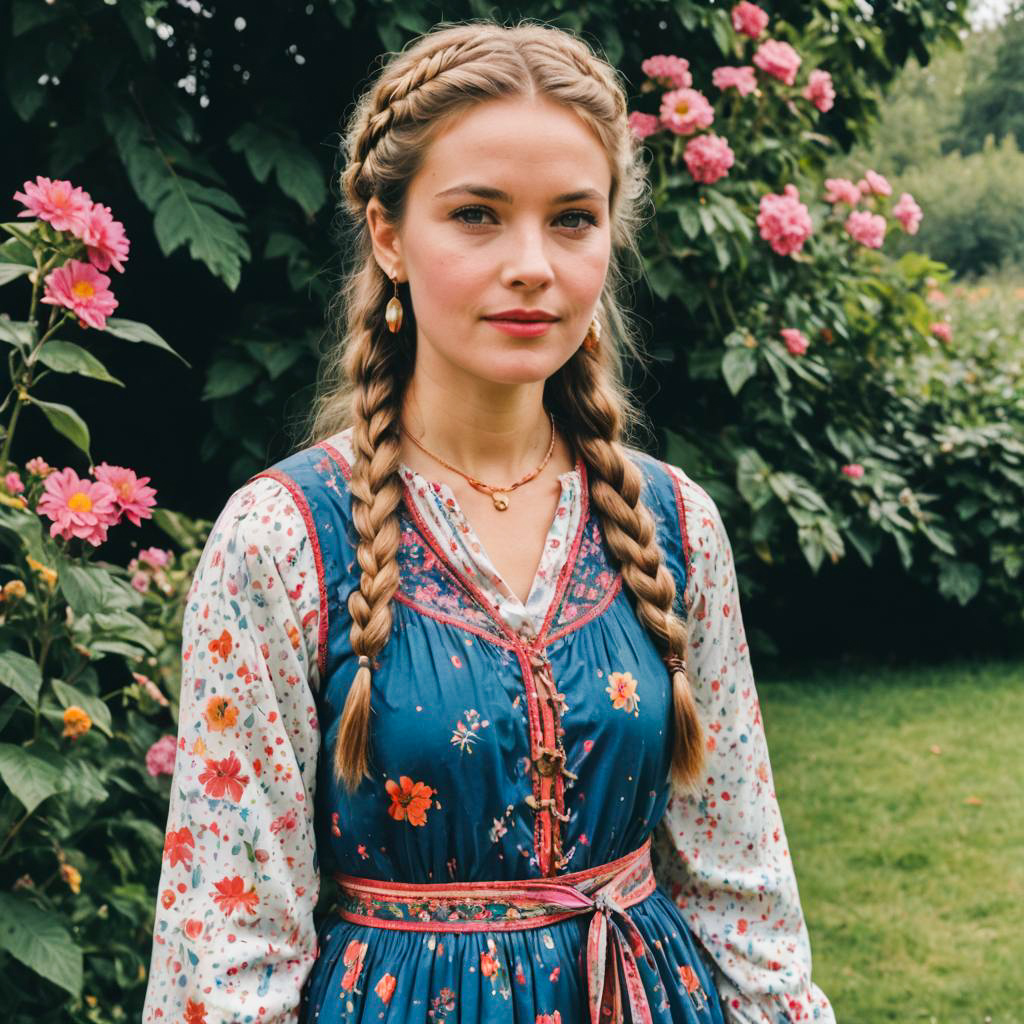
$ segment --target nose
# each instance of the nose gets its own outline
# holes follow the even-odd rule
[[[547,251],[547,242],[545,238],[543,225],[521,224],[518,229],[508,234],[508,251],[503,263],[502,282],[507,287],[524,287],[531,290],[545,287],[553,281],[554,272]]]

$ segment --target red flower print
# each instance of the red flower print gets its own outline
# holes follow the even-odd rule
[[[341,986],[343,990],[350,991],[354,988],[361,972],[365,955],[369,944],[355,940],[351,940],[343,956],[343,962],[347,969],[342,979]]]
[[[190,918],[185,922],[184,929],[187,937],[194,940],[202,933],[203,927],[202,923],[199,919]]]
[[[700,989],[700,980],[692,968],[687,965],[681,965],[679,969],[680,979],[689,995]]]
[[[215,892],[212,897],[224,914],[229,915],[235,912],[239,907],[243,907],[247,913],[254,914],[259,901],[259,897],[254,888],[246,891],[244,881],[239,875],[231,878],[226,877],[214,884]]]
[[[500,962],[488,952],[481,952],[481,972],[486,977],[490,977],[500,969]]]
[[[186,1003],[184,1018],[186,1024],[207,1024],[205,1003],[198,1002],[188,999]]]
[[[396,987],[397,981],[395,977],[389,973],[385,973],[377,982],[374,989],[378,996],[384,1004],[388,1004],[393,996]]]
[[[198,781],[205,786],[206,796],[218,799],[222,798],[227,794],[233,802],[238,803],[249,780],[248,775],[240,775],[241,765],[235,753],[231,752],[228,757],[219,761],[212,759],[205,759],[206,769],[199,777]]]
[[[637,707],[639,698],[636,692],[638,683],[629,672],[613,672],[609,674],[609,684],[606,690],[612,700],[614,709],[621,709],[638,717]]]
[[[421,826],[426,824],[426,814],[435,791],[423,782],[415,782],[404,774],[400,779],[400,784],[388,779],[386,783],[386,788],[393,801],[387,812],[397,821],[406,820],[413,826]]]
[[[176,898],[172,889],[165,889],[161,896],[161,901],[162,905],[165,909],[169,909],[174,903]]]
[[[177,830],[169,830],[166,835],[164,849],[164,857],[167,858],[171,867],[179,863],[183,864],[186,869],[191,869],[194,846],[194,837],[187,826]]]
[[[231,635],[227,629],[224,629],[219,637],[209,643],[209,649],[212,653],[220,655],[222,659],[226,660],[233,647],[233,643]]]
[[[552,1014],[537,1014],[535,1020],[535,1024],[562,1024],[562,1021],[560,1011],[556,1011]]]
[[[284,831],[289,831],[297,828],[297,816],[294,808],[290,808],[289,810],[274,820],[270,826],[270,831],[275,834]]]

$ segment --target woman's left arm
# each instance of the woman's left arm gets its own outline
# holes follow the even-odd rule
[[[719,511],[709,495],[676,467],[670,467],[679,480],[692,555],[685,596],[688,610],[690,675],[706,739],[706,765],[698,797],[674,792],[655,834],[659,880],[681,910],[695,936],[711,956],[726,1019],[734,1024],[788,1024],[807,1021],[834,1024],[835,1016],[826,995],[812,982],[810,944],[776,793],[741,614],[733,554]]]

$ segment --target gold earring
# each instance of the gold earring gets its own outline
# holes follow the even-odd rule
[[[403,317],[403,307],[399,298],[398,299],[397,274],[392,279],[394,290],[394,294],[387,304],[385,312],[385,318],[388,328],[391,333],[395,333],[399,331],[402,325]]]
[[[584,350],[595,355],[598,351],[602,327],[596,317],[591,322],[582,344]]]

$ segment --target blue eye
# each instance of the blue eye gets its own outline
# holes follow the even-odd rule
[[[596,227],[598,223],[597,217],[588,211],[582,210],[570,210],[560,214],[558,219],[567,218],[581,218],[586,222],[585,226],[575,227],[565,225],[566,229],[574,234],[583,234],[592,227]],[[464,225],[471,228],[480,228],[488,225],[480,221],[463,219],[465,214],[486,214],[493,217],[493,212],[487,207],[475,205],[460,208],[451,214],[452,218],[458,219]]]

